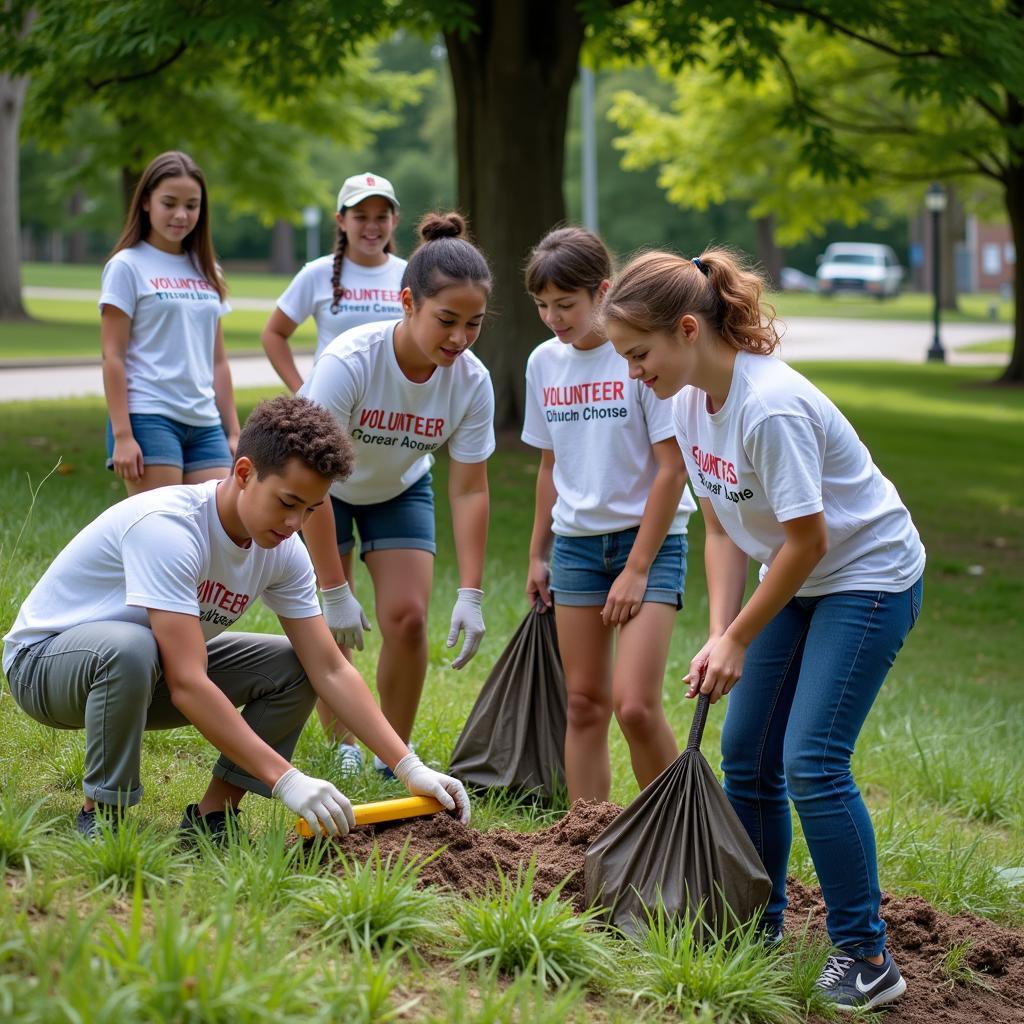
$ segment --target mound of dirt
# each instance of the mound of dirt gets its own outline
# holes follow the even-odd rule
[[[882,915],[888,924],[890,949],[908,984],[907,994],[885,1015],[886,1024],[1024,1024],[1024,934],[971,915],[947,916],[918,897],[882,896]],[[482,832],[443,815],[361,830],[341,840],[346,855],[365,861],[376,843],[382,855],[399,851],[407,841],[410,855],[420,859],[442,851],[422,870],[421,881],[466,894],[480,894],[497,884],[498,870],[511,877],[534,856],[538,865],[533,892],[542,899],[564,880],[562,896],[583,910],[583,867],[586,848],[614,819],[621,809],[614,804],[577,801],[558,823],[534,833],[522,833],[499,829]],[[790,878],[787,929],[800,930],[809,917],[811,929],[824,933],[825,913],[820,891]],[[966,941],[972,944],[966,961],[983,984],[950,983],[941,973],[940,963],[947,950]]]

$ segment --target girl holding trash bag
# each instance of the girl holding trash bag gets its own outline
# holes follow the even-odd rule
[[[554,608],[568,699],[565,750],[566,777],[570,799],[608,799],[611,779],[607,732],[613,712],[627,740],[635,778],[642,789],[678,756],[678,747],[662,707],[662,684],[673,625],[684,592],[687,519],[696,506],[685,489],[686,471],[674,434],[670,405],[629,379],[628,368],[593,320],[608,287],[612,264],[604,243],[593,233],[572,227],[550,232],[533,251],[526,272],[526,284],[544,324],[556,334],[531,353],[526,372],[526,409],[522,440],[541,450],[527,587],[529,600]]]
[[[727,250],[712,249],[691,260],[660,252],[641,256],[625,268],[609,289],[604,308],[607,330],[634,377],[663,398],[673,397],[677,435],[705,518],[710,638],[690,664],[687,696],[730,694],[722,741],[726,791],[774,883],[763,921],[770,934],[781,934],[791,833],[789,796],[796,805],[826,903],[829,934],[835,948],[817,984],[839,1007],[874,1007],[896,1000],[907,987],[886,948],[872,824],[849,767],[856,739],[890,668],[920,610],[925,553],[911,516],[842,413],[815,386],[772,354],[779,342],[772,315],[761,306],[762,281]],[[748,557],[762,562],[761,582],[744,606]]]
[[[240,430],[220,319],[230,310],[211,238],[207,190],[202,171],[186,153],[170,151],[153,158],[135,189],[122,234],[103,270],[100,301],[103,384],[108,407],[107,466],[123,479],[129,495],[172,484],[194,484],[228,475]]]
[[[399,204],[392,183],[378,174],[364,173],[347,178],[338,193],[334,252],[305,264],[281,296],[262,333],[261,340],[271,364],[291,392],[297,392],[303,383],[289,345],[289,339],[302,322],[312,315],[317,327],[316,358],[333,339],[350,328],[373,322],[401,318],[402,312],[399,296],[406,261],[393,254],[393,235],[399,219]]]
[[[372,578],[382,647],[376,675],[382,711],[403,740],[409,741],[425,677],[427,660],[426,616],[431,591],[435,545],[434,507],[430,473],[435,451],[447,443],[450,455],[449,494],[460,581],[446,645],[453,648],[461,632],[465,639],[452,667],[461,668],[475,655],[484,633],[481,586],[489,513],[486,463],[494,449],[494,395],[488,370],[469,350],[479,336],[492,284],[486,259],[465,237],[465,222],[457,213],[425,215],[418,228],[421,240],[406,269],[401,292],[402,318],[353,328],[333,341],[322,353],[302,392],[330,410],[352,437],[356,451],[356,470],[307,521],[304,533],[323,594],[325,618],[340,646],[361,649],[368,621],[350,586],[354,525],[360,536],[360,553]],[[352,745],[342,726],[320,711],[325,725],[339,741],[338,762],[341,772],[359,770],[362,754]]]

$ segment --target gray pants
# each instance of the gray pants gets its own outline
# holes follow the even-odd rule
[[[16,703],[34,719],[53,728],[86,729],[84,794],[99,803],[129,806],[141,800],[140,763],[143,731],[175,728],[191,724],[174,706],[164,676],[154,635],[149,628],[132,623],[105,621],[74,626],[19,653],[7,677]],[[208,676],[236,707],[243,707],[242,717],[256,734],[288,761],[315,703],[315,694],[288,640],[284,636],[226,632],[208,643]],[[222,755],[213,768],[214,776],[246,790],[269,796],[270,788]]]

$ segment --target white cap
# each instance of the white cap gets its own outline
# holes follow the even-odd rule
[[[367,172],[347,178],[338,193],[337,202],[337,211],[340,212],[345,208],[353,206],[372,196],[380,196],[388,200],[397,212],[400,207],[392,183],[384,177]]]

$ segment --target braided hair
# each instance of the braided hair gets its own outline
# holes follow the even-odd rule
[[[330,307],[331,315],[337,315],[339,311],[344,292],[341,281],[341,275],[344,256],[347,246],[347,235],[340,225],[337,225],[331,278],[332,292],[332,301]],[[389,239],[383,251],[390,256],[394,251],[393,239]],[[338,213],[344,213],[349,207],[343,207]]]

